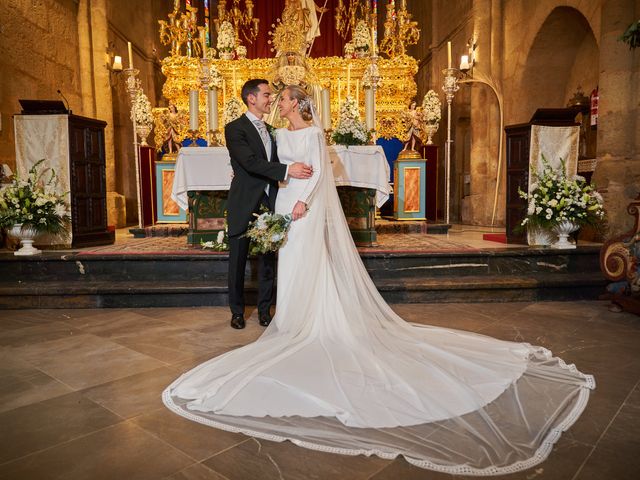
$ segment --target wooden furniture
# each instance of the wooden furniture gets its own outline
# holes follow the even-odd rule
[[[114,243],[115,233],[107,228],[106,172],[104,134],[106,122],[75,115],[69,115],[69,152],[71,187],[72,247],[79,247]]]
[[[638,268],[640,261],[640,195],[627,206],[627,212],[635,217],[634,227],[629,231],[606,241],[600,249],[600,267],[606,278],[612,282],[607,287],[608,293],[606,297],[623,310],[640,315],[640,272]]]
[[[143,227],[153,225],[157,222],[156,201],[156,188],[155,161],[155,148],[146,146],[139,146],[140,193],[142,219],[141,223]]]
[[[538,109],[528,123],[509,126],[505,127],[506,137],[506,157],[507,161],[506,170],[506,234],[508,243],[527,244],[527,235],[525,229],[518,229],[521,222],[526,216],[527,206],[526,200],[520,197],[518,193],[519,188],[524,191],[528,190],[531,135],[531,129],[532,125],[557,126],[576,126],[575,118],[576,114],[576,108],[559,108],[555,109]]]

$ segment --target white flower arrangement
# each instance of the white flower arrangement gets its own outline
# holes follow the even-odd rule
[[[426,123],[431,125],[440,123],[441,118],[441,111],[442,105],[438,95],[434,90],[429,90],[423,99],[422,106],[424,119]]]
[[[585,178],[578,175],[567,179],[565,165],[562,159],[560,168],[554,170],[544,156],[542,156],[543,171],[539,174],[534,173],[536,181],[531,185],[530,194],[519,189],[519,195],[528,201],[527,217],[521,222],[521,226],[529,225],[550,228],[564,221],[572,222],[578,225],[590,224],[596,226],[603,226],[605,215],[602,196],[596,191],[594,184],[587,184]]]
[[[235,49],[235,32],[232,25],[229,21],[223,21],[221,25],[218,33],[217,42],[217,48],[219,52],[233,52]]]
[[[353,37],[353,43],[355,50],[363,52],[368,52],[370,48],[370,31],[367,24],[364,20],[360,20],[356,25],[355,31]]]
[[[201,240],[200,244],[203,249],[210,249],[216,251],[228,251],[229,247],[228,226],[225,218],[224,225],[224,229],[219,231],[217,235],[215,240],[204,242],[206,241]]]
[[[146,95],[141,88],[139,88],[133,102],[131,112],[131,119],[135,121],[137,125],[142,125],[152,128],[154,121],[151,105]]]
[[[344,48],[344,57],[347,58],[352,58],[355,52],[355,48],[353,42],[349,42],[345,43]]]
[[[225,125],[234,120],[240,117],[244,112],[244,106],[239,99],[233,97],[224,105],[223,114],[223,124]]]
[[[357,102],[353,97],[347,95],[340,108],[340,115],[338,125],[332,136],[333,141],[337,144],[344,145],[362,145],[367,143],[370,138],[370,132],[368,132],[365,125],[360,119]]]
[[[247,49],[246,46],[242,45],[238,45],[235,49],[237,57],[240,58],[246,58],[247,53]]]
[[[68,210],[68,205],[64,200],[65,194],[56,194],[57,177],[53,169],[46,168],[39,172],[39,167],[46,160],[42,159],[32,166],[25,181],[16,175],[13,182],[0,191],[0,227],[10,227],[20,223],[23,227],[31,227],[40,232],[58,233],[65,230],[70,222],[70,216]],[[43,179],[46,171],[51,172],[48,180]]]

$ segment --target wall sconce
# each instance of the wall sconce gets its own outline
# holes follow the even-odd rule
[[[474,66],[476,62],[476,54],[477,44],[475,38],[470,38],[467,44],[468,50],[468,55],[462,55],[461,58],[459,69],[462,73],[467,74],[467,72],[472,71]]]
[[[113,42],[110,42],[106,52],[106,67],[109,72],[109,82],[111,87],[114,87],[117,83],[119,74],[122,73],[123,69],[122,59],[120,55],[115,55],[115,50]]]

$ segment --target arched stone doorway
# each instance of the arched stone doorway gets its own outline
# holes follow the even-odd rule
[[[565,106],[580,85],[587,95],[598,85],[599,49],[594,34],[587,20],[581,12],[571,7],[557,7],[550,13],[541,26],[534,39],[529,50],[524,67],[521,71],[520,87],[515,90],[521,99],[516,104],[518,122],[527,122],[537,108],[556,108]]]

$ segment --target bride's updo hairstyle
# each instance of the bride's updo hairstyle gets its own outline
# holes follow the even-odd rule
[[[299,112],[303,120],[307,121],[311,121],[313,117],[311,106],[311,98],[302,87],[295,85],[290,85],[285,88],[289,93],[289,97],[298,101]]]

